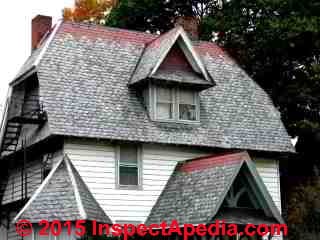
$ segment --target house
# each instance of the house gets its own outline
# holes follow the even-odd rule
[[[275,222],[282,223],[279,168],[279,161],[283,155],[294,151],[280,115],[267,94],[248,76],[226,52],[214,43],[195,40],[195,28],[191,27],[187,32],[179,25],[164,34],[159,35],[80,23],[60,22],[52,28],[51,18],[39,15],[32,20],[32,53],[10,84],[1,131],[1,239],[15,240],[21,238],[17,235],[14,223],[22,219],[28,219],[35,224],[42,219],[64,221],[82,219],[110,223],[149,223],[176,218],[182,223],[206,223],[221,217],[241,225],[251,222],[255,224]],[[34,233],[26,239],[36,239],[37,228]],[[66,236],[62,239],[74,239]]]

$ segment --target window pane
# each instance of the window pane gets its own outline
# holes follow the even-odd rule
[[[119,184],[122,185],[138,185],[138,167],[134,167],[120,166],[119,169],[119,176],[120,174],[119,180]]]
[[[195,103],[195,92],[191,91],[181,90],[179,92],[179,103],[182,104],[182,103],[185,104],[189,104],[194,105]]]
[[[179,104],[179,119],[184,120],[189,120],[193,121],[197,120],[196,117],[196,106],[194,105],[183,104]]]
[[[137,156],[138,154],[137,146],[133,145],[121,145],[120,148],[120,164],[137,164],[138,158]]]
[[[171,119],[173,118],[172,109],[172,104],[168,103],[158,103],[157,106],[157,118],[160,119]]]
[[[158,87],[157,90],[157,102],[172,102],[172,89],[168,88]]]

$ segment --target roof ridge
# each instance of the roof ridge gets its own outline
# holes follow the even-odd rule
[[[66,153],[64,157],[66,165],[70,179],[71,179],[72,185],[74,189],[75,198],[78,206],[79,215],[83,218],[81,219],[85,219],[87,218],[87,214],[84,208],[80,193],[79,191],[77,182],[73,172],[72,165],[72,163]]]
[[[74,26],[85,26],[90,27],[101,28],[107,30],[116,30],[120,31],[136,33],[145,35],[150,36],[158,36],[158,35],[154,33],[150,33],[143,31],[136,30],[130,29],[128,29],[116,27],[107,26],[99,24],[92,23],[86,22],[75,22],[68,20],[62,20],[63,24],[70,24]]]

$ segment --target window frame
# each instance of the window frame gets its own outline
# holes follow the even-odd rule
[[[199,122],[200,120],[200,108],[199,93],[197,91],[187,90],[193,92],[194,100],[194,104],[191,104],[195,106],[195,111],[196,119],[194,120],[180,119],[180,104],[183,104],[180,101],[180,92],[184,90],[185,89],[178,88],[176,89],[177,107],[177,117],[178,121],[187,122]],[[190,103],[189,105],[191,105]]]
[[[132,145],[130,144],[118,144],[115,148],[116,161],[115,162],[115,186],[116,189],[131,190],[143,190],[142,185],[142,179],[143,174],[142,169],[142,146],[135,144],[131,144],[137,148],[137,164],[136,164],[138,172],[138,185],[121,185],[120,182],[120,165],[121,167],[120,160],[120,156],[121,146]],[[130,165],[129,163],[128,166]]]
[[[153,102],[151,108],[152,110],[151,115],[155,121],[160,122],[173,122],[178,123],[195,124],[199,124],[200,122],[200,99],[199,92],[197,91],[193,91],[194,93],[194,97],[195,105],[194,103],[196,114],[196,120],[192,120],[180,119],[179,104],[180,106],[180,91],[187,90],[189,90],[182,87],[177,87],[175,86],[169,87],[172,91],[173,96],[173,101],[172,114],[173,118],[171,119],[158,118],[157,115],[158,109],[157,111],[158,97],[158,90],[159,88],[163,88],[163,86],[156,85],[152,85],[151,88],[152,98]]]
[[[171,96],[172,102],[166,102],[164,101],[158,102],[158,91],[160,87],[156,87],[155,86],[154,93],[155,93],[154,96],[155,103],[154,104],[154,111],[155,119],[157,119],[159,121],[174,121],[176,117],[175,115],[176,113],[176,96],[175,89],[170,87],[161,87],[162,88],[166,88],[171,90]],[[164,119],[166,118],[158,118],[158,103],[167,104],[172,104],[172,118]]]

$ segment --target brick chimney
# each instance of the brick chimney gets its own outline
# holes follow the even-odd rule
[[[175,22],[175,26],[182,26],[184,29],[188,34],[191,40],[198,40],[199,38],[199,22],[197,18],[193,16],[181,16],[177,18]]]
[[[42,15],[38,15],[32,19],[32,51],[36,49],[38,46],[38,45],[46,33],[51,30],[52,24],[52,17]]]

